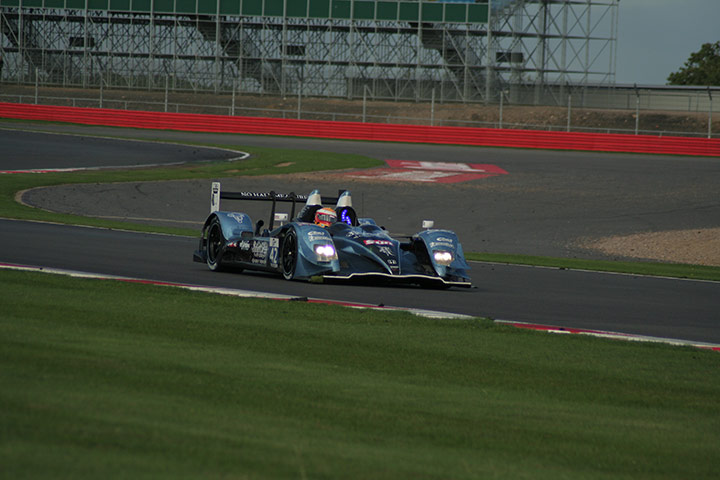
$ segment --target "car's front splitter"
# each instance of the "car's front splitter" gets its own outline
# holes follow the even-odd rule
[[[464,281],[453,281],[434,276],[416,274],[406,275],[395,275],[387,273],[377,272],[365,272],[361,273],[352,273],[347,275],[325,274],[322,278],[329,281],[366,282],[376,281],[394,284],[410,284],[454,287],[472,288],[472,284],[470,280]]]

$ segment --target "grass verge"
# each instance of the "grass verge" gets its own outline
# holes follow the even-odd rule
[[[717,353],[688,348],[526,332],[482,320],[431,320],[397,312],[372,312],[331,306],[227,297],[153,286],[60,277],[29,272],[0,271],[1,374],[0,461],[7,478],[149,477],[190,478],[534,478],[715,478],[720,464],[716,446],[720,443],[720,375]]]
[[[538,266],[582,270],[599,271],[630,274],[658,276],[703,280],[720,281],[720,267],[683,264],[676,264],[641,262],[625,262],[579,259],[533,256],[509,254],[477,253],[466,253],[466,259],[475,261],[499,263]]]

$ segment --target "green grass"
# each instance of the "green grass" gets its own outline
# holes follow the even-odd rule
[[[60,173],[0,175],[0,217],[87,225],[110,228],[180,234],[193,236],[198,233],[194,230],[153,226],[49,212],[25,206],[17,202],[15,198],[17,192],[32,188],[65,184],[158,181],[207,178],[212,179],[239,176],[286,174],[326,170],[356,169],[369,168],[381,165],[381,161],[360,155],[338,154],[314,151],[215,145],[204,145],[239,151],[250,152],[253,156],[247,160],[200,163],[171,167],[70,172]]]
[[[720,281],[720,267],[683,264],[674,264],[643,262],[625,262],[579,259],[573,258],[560,258],[510,254],[476,253],[466,253],[467,260],[487,262],[551,267],[584,270],[671,277],[703,280]]]
[[[431,320],[397,312],[375,312],[322,305],[237,298],[110,281],[73,279],[36,273],[0,271],[1,386],[0,391],[0,461],[5,478],[151,477],[182,478],[536,478],[716,478],[720,460],[720,370],[716,351],[521,331],[484,320]]]

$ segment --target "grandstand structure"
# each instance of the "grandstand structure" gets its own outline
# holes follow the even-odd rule
[[[158,89],[204,92],[220,92],[423,101],[496,102],[501,96],[515,103],[537,103],[548,96],[561,98],[564,90],[614,84],[619,0],[402,0],[398,1],[368,0],[0,0],[0,54],[5,62],[0,78],[5,83],[91,88]]]

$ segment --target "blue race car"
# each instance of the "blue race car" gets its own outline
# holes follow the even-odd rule
[[[452,231],[432,229],[432,222],[423,222],[424,230],[416,234],[394,238],[371,218],[358,218],[352,206],[350,191],[344,191],[336,198],[322,197],[317,190],[308,195],[284,194],[273,192],[221,192],[219,182],[212,183],[211,212],[203,227],[198,248],[193,255],[194,261],[206,263],[210,269],[216,271],[225,268],[257,270],[279,273],[286,279],[357,281],[376,284],[384,282],[414,284],[422,286],[443,288],[452,286],[471,287],[469,268],[456,234]],[[235,200],[268,201],[272,203],[269,226],[260,219],[255,225],[247,214],[220,210],[220,199]],[[275,212],[278,202],[292,202],[291,214]],[[295,212],[297,202],[306,202],[296,217]],[[333,203],[334,209],[323,205]]]

